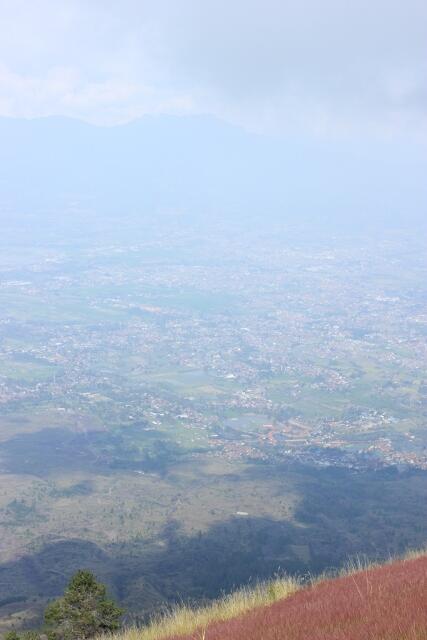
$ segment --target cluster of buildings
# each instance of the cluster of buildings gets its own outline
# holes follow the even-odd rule
[[[426,468],[426,443],[427,384],[423,377],[427,360],[423,303],[414,290],[398,284],[399,261],[388,262],[390,247],[363,256],[358,247],[326,250],[308,246],[289,248],[275,241],[267,248],[250,241],[231,244],[222,239],[215,243],[215,258],[200,255],[184,261],[144,260],[144,247],[133,246],[131,260],[126,252],[112,251],[115,260],[106,260],[104,250],[79,259],[48,260],[29,269],[21,280],[0,273],[0,295],[17,305],[3,305],[0,320],[0,406],[3,412],[31,411],[40,406],[66,409],[94,418],[106,427],[136,424],[209,449],[215,455],[264,459],[272,455],[325,465],[370,466],[385,464]],[[236,430],[229,422],[232,415],[240,416],[243,426]],[[39,311],[34,316],[31,310],[36,303]],[[180,437],[191,430],[195,437]]]

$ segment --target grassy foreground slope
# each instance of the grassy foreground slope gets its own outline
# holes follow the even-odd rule
[[[120,640],[246,640],[347,640],[427,640],[427,555],[424,553],[381,566],[368,567],[337,578],[319,581],[309,586],[300,587],[293,581],[280,580],[259,587],[254,591],[241,591],[218,602],[210,607],[196,611],[184,608],[162,621],[141,630],[130,630],[121,634]]]

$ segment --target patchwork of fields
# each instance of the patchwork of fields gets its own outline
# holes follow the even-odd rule
[[[71,573],[82,565],[94,570],[129,611],[129,619],[147,615],[161,604],[182,600],[199,601],[282,570],[292,573],[318,572],[343,563],[350,555],[365,554],[376,559],[426,544],[427,466],[426,294],[427,268],[419,237],[396,243],[392,236],[372,245],[366,238],[337,245],[326,239],[310,244],[302,239],[271,235],[260,250],[254,231],[232,236],[213,230],[209,241],[188,230],[141,229],[126,246],[112,235],[99,245],[86,238],[29,249],[4,245],[0,263],[0,627],[25,625],[38,618],[46,601],[61,592]]]

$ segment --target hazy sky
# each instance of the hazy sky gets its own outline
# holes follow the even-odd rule
[[[147,113],[209,113],[260,131],[311,133],[329,136],[393,136],[427,140],[427,0],[51,0],[0,0],[0,116],[70,115],[99,123],[125,122]]]

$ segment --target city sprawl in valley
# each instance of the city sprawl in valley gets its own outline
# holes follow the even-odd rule
[[[72,240],[9,245],[2,250],[0,280],[0,472],[5,479],[0,492],[0,547],[3,553],[0,610],[6,625],[23,616],[35,617],[71,567],[90,565],[108,580],[129,609],[148,610],[179,595],[185,597],[210,596],[255,576],[268,575],[284,566],[288,571],[321,570],[342,561],[354,552],[386,555],[421,543],[425,510],[427,457],[426,292],[427,268],[419,237],[388,234],[335,239],[321,233],[316,241],[307,241],[303,232],[279,227],[259,238],[259,231],[238,224],[212,223],[208,234],[173,217],[156,225],[140,224],[129,242],[119,224],[92,239],[83,232]],[[43,570],[54,561],[56,572]]]

